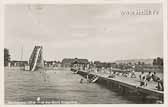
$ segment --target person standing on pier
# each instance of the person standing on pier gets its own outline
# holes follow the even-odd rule
[[[147,86],[146,77],[143,71],[142,71],[140,75],[139,74],[140,82],[140,86]]]
[[[139,76],[140,80],[144,79],[142,78],[144,77],[145,79],[145,75],[143,71],[142,71],[140,75]]]
[[[152,75],[152,77],[153,81],[157,82],[160,78],[156,75],[156,73],[155,71]]]
[[[140,86],[147,86],[146,78],[147,77],[143,76],[140,82]]]
[[[131,78],[136,78],[135,72],[134,68],[131,72]]]
[[[152,79],[152,75],[150,71],[146,76],[146,80],[149,81],[153,80]]]
[[[153,73],[151,79],[152,77],[153,81],[158,83],[159,84],[155,87],[159,90],[162,91],[164,90],[163,82],[164,81],[160,79],[156,74],[156,72],[154,72],[154,75]]]
[[[162,81],[159,77],[159,80],[156,82],[158,82],[157,89],[160,91],[164,91],[163,80]]]

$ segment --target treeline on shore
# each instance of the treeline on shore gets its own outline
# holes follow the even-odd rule
[[[65,58],[61,61],[44,61],[45,66],[48,67],[59,67],[57,66],[64,67],[71,67],[72,63],[74,63],[74,61],[78,61],[76,62],[81,64],[88,65],[89,63],[89,66],[99,68],[111,68],[109,67],[117,68],[122,70],[123,69],[130,69],[134,67],[136,71],[148,71],[152,69],[155,70],[159,71],[163,71],[163,58],[159,57],[152,59],[153,60],[151,64],[150,64],[145,63],[147,62],[137,61],[137,63],[133,62],[131,62],[131,60],[124,63],[122,63],[122,61],[119,63],[113,62],[109,62],[93,61],[88,61],[87,59],[83,59],[73,58],[75,59],[69,58]],[[28,61],[21,61],[11,60],[11,56],[9,50],[6,48],[4,48],[4,66],[9,66],[9,62],[10,64],[10,66],[23,66],[28,65]]]

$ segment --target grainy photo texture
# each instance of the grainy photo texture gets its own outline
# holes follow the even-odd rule
[[[5,104],[19,105],[23,104],[27,105],[32,104],[116,104],[164,104],[163,55],[163,29],[162,4],[157,3],[153,4],[147,3],[149,4],[5,4],[5,34],[4,41],[5,45],[4,52],[4,76]]]

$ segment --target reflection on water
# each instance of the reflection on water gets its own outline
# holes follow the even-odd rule
[[[100,85],[93,83],[85,83],[81,84],[80,82],[81,76],[76,74],[74,74],[68,70],[52,70],[42,71],[28,72],[16,69],[5,69],[5,103],[10,102],[21,102],[32,101],[36,101],[39,96],[40,100],[47,101],[70,101],[84,104],[88,103],[92,104],[97,103],[101,104],[116,103],[114,104],[121,103],[137,103],[137,101],[133,100],[129,100],[126,98],[117,94],[116,92],[111,91],[104,87]]]

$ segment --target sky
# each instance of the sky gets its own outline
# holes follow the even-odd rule
[[[90,60],[110,61],[126,59],[136,59],[153,58],[158,56],[163,57],[163,32],[162,11],[161,4],[45,4],[41,5],[23,4],[18,5],[18,4],[5,5],[5,34],[4,38],[5,44],[5,48],[8,48],[10,52],[12,60],[28,60],[30,56],[35,45],[43,45],[43,54],[45,60],[61,60],[64,58],[86,58]],[[156,15],[122,15],[121,12],[130,11],[134,11],[138,10],[142,10],[146,9],[151,11],[156,10],[160,12]]]

